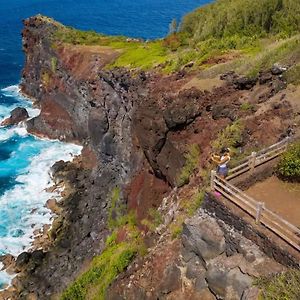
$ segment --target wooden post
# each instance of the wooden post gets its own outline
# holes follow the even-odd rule
[[[264,208],[264,203],[262,202],[258,202],[256,212],[256,224],[260,224],[260,220],[263,208]]]
[[[251,154],[250,165],[250,171],[253,172],[255,168],[256,158],[256,154],[257,154],[256,152],[252,152]]]
[[[215,184],[214,181],[216,175],[216,171],[214,170],[212,170],[211,173],[211,181],[210,184],[212,192],[214,189]]]

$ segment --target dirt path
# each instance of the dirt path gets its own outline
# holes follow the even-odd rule
[[[284,182],[273,176],[262,182],[256,184],[247,190],[246,193],[250,196],[259,201],[265,202],[266,207],[285,218],[286,220],[295,225],[300,227],[300,184]]]

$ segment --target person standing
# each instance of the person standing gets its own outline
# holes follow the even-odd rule
[[[213,154],[211,155],[211,159],[216,163],[218,164],[217,170],[217,174],[222,178],[224,179],[227,177],[228,173],[228,164],[231,158],[230,155],[230,149],[225,147],[224,146],[221,150],[220,155]]]

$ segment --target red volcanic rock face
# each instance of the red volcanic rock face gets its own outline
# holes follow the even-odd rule
[[[10,117],[6,119],[1,122],[1,126],[6,126],[15,125],[25,120],[30,117],[29,116],[27,110],[24,108],[16,107],[18,108],[16,108],[10,112],[11,116]]]

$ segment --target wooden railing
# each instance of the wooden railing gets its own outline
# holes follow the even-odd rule
[[[242,191],[225,180],[216,175],[216,171],[212,171],[211,182],[211,189],[218,192],[235,204],[254,218],[257,224],[262,224],[264,225],[283,239],[300,252],[300,229],[290,223],[281,217],[266,208],[264,203],[257,201],[251,197],[246,194]]]
[[[233,169],[230,174],[225,180],[218,176],[215,171],[211,171],[211,190],[216,191],[235,204],[254,218],[257,224],[263,224],[272,231],[300,252],[300,229],[290,223],[281,217],[265,207],[265,203],[260,202],[249,196],[229,182],[228,180],[248,171],[248,170],[252,170],[256,167],[276,157],[285,151],[291,139],[287,138],[282,141],[251,155],[242,161],[240,165]]]
[[[278,156],[285,151],[286,151],[288,144],[292,141],[291,137],[287,137],[281,141],[269,147],[257,152],[252,152],[252,154],[241,161],[239,165],[237,167],[230,169],[229,174],[226,178],[226,180],[229,180],[234,178],[248,171],[252,171],[258,166]]]

